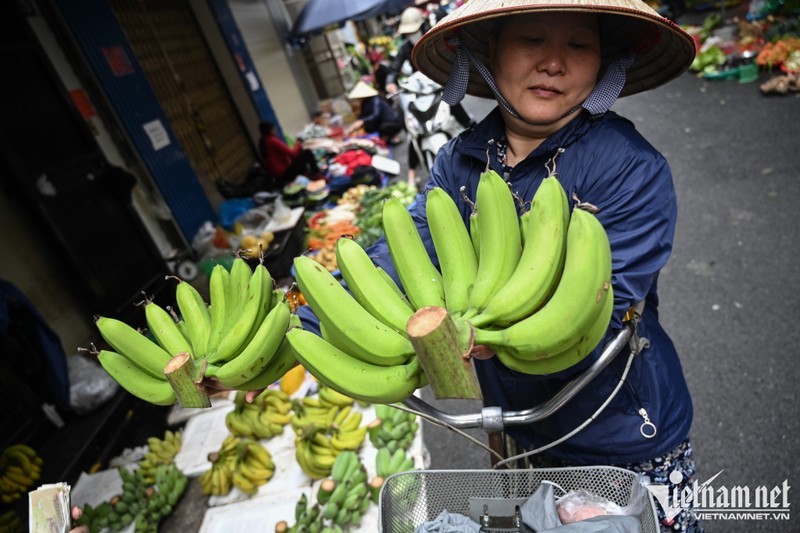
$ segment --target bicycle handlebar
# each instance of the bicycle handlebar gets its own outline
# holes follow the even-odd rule
[[[412,396],[402,402],[408,408],[429,416],[457,429],[481,428],[488,432],[502,431],[505,426],[530,424],[541,420],[556,412],[579,392],[600,373],[633,338],[636,327],[636,320],[624,322],[622,327],[605,346],[597,360],[579,375],[570,381],[549,400],[537,406],[520,411],[510,411],[503,413],[501,407],[483,407],[480,413],[460,414],[450,414],[436,408],[416,396]],[[632,350],[638,347],[632,346]]]

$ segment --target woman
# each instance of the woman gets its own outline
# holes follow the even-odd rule
[[[319,178],[319,171],[314,153],[303,148],[301,139],[297,139],[294,147],[290,148],[282,138],[278,135],[276,126],[271,122],[266,121],[259,124],[259,128],[261,135],[259,146],[263,166],[268,175],[276,181],[278,185],[283,185],[292,181],[299,175],[303,175],[313,180]]]
[[[635,360],[623,387],[592,423],[559,444],[548,447],[591,418],[619,383],[627,358],[627,349],[557,413],[534,425],[509,427],[506,432],[522,450],[544,450],[532,456],[533,466],[616,465],[639,472],[653,483],[687,488],[695,473],[689,434],[692,418],[692,402],[676,349],[659,321],[657,281],[672,249],[677,209],[671,171],[664,157],[638,133],[632,123],[609,110],[616,98],[656,87],[687,71],[695,52],[692,40],[685,32],[638,0],[472,0],[443,19],[416,44],[412,55],[419,70],[445,87],[445,100],[453,106],[466,94],[497,99],[499,106],[479,124],[448,143],[438,154],[427,187],[442,187],[456,200],[466,223],[471,209],[461,199],[461,187],[474,200],[480,174],[489,164],[528,202],[548,172],[546,165],[558,153],[557,174],[572,204],[576,199],[594,205],[611,243],[615,305],[608,338],[635,304],[645,302],[637,333],[651,343]],[[535,407],[551,397],[571,378],[597,358],[599,349],[573,368],[548,376],[530,376],[509,370],[483,346],[472,353],[486,405],[501,406],[505,412]],[[686,509],[670,522],[660,508],[663,531],[703,531],[695,517]],[[410,210],[433,258],[433,245],[426,224],[424,193]],[[368,251],[386,271],[394,272],[386,242],[381,241]]]
[[[378,91],[363,81],[359,81],[348,94],[354,112],[358,118],[345,128],[345,135],[352,135],[362,129],[368,133],[378,133],[381,139],[387,144],[391,144],[403,128],[397,115],[384,99],[380,97]]]

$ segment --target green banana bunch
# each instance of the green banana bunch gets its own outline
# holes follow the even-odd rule
[[[534,314],[503,329],[475,329],[476,344],[484,344],[496,352],[526,361],[536,361],[552,357],[573,345],[595,325],[611,292],[611,254],[608,239],[604,229],[593,214],[574,207],[568,228],[565,263],[560,280],[552,296],[542,308]]]
[[[482,311],[470,320],[474,327],[497,326],[507,326],[530,315],[541,307],[551,296],[560,278],[565,258],[568,226],[570,217],[569,206],[565,191],[555,176],[549,176],[543,180],[534,195],[531,207],[520,218],[521,233],[524,244],[521,257],[513,273],[506,283],[490,297]]]
[[[385,200],[382,221],[386,241],[401,282],[409,301],[415,309],[431,306],[445,306],[445,293],[442,276],[433,264],[412,218],[405,205],[395,198]]]
[[[336,344],[345,347],[348,353],[364,362],[376,365],[398,365],[407,361],[415,352],[407,338],[382,322],[358,303],[329,271],[310,257],[298,256],[294,261],[297,282],[303,294],[314,312],[325,325],[330,335],[336,337]]]
[[[414,459],[406,454],[406,450],[398,449],[391,453],[387,448],[378,448],[376,455],[376,475],[385,479],[394,474],[408,471],[414,469]]]
[[[211,319],[209,310],[199,291],[190,283],[180,280],[176,287],[176,302],[183,320],[187,339],[191,342],[192,348],[191,354],[195,359],[206,358],[207,350]]]
[[[15,443],[4,449],[0,455],[0,502],[7,504],[17,500],[26,494],[41,477],[41,468],[43,460],[32,447],[23,443]]]
[[[494,171],[490,169],[481,173],[476,195],[476,207],[480,215],[480,222],[477,227],[479,232],[479,251],[477,272],[469,296],[468,309],[464,314],[464,318],[470,318],[483,310],[491,296],[507,282],[515,270],[521,255],[521,239],[519,223],[515,201],[508,184]]]
[[[376,449],[386,448],[393,453],[398,449],[409,450],[419,428],[416,415],[385,405],[375,405],[376,417],[367,427],[370,441]]]
[[[163,370],[160,378],[153,376],[127,357],[116,352],[108,350],[101,350],[97,357],[101,365],[112,378],[126,390],[133,395],[152,404],[165,406],[174,404],[177,400],[174,391],[164,375]],[[143,336],[134,330],[135,335]]]
[[[365,362],[341,350],[315,334],[301,329],[292,329],[285,335],[301,364],[316,377],[318,381],[331,388],[354,399],[372,403],[392,403],[401,401],[407,398],[418,388],[422,371],[419,361],[412,355],[407,363],[384,366]]]
[[[185,352],[192,353],[192,346],[188,339],[184,336],[174,318],[168,311],[157,304],[153,301],[147,301],[144,308],[146,321],[149,329],[158,344],[166,351],[168,355],[173,356]],[[163,375],[163,364],[159,372]]]
[[[164,368],[172,356],[160,346],[138,331],[124,322],[110,317],[98,317],[95,323],[103,338],[117,354],[123,356],[142,371],[159,380],[165,380],[164,373]]]
[[[150,483],[155,483],[156,479],[156,471],[160,466],[172,464],[182,445],[181,433],[177,431],[166,430],[163,439],[153,436],[147,439],[149,449],[138,463],[138,468],[145,480]]]
[[[387,326],[404,335],[406,331],[406,324],[414,311],[402,294],[398,291],[396,286],[389,285],[386,280],[386,274],[381,272],[361,246],[352,239],[341,237],[336,242],[336,251],[337,263],[348,288],[357,302],[373,316],[377,318]]]
[[[469,294],[477,275],[478,263],[469,232],[463,223],[461,215],[455,202],[449,194],[439,187],[435,187],[427,193],[426,212],[428,223],[442,274],[446,307],[451,313],[460,314],[466,311],[469,300]]]

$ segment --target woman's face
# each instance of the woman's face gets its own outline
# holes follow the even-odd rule
[[[492,41],[491,54],[492,72],[501,93],[526,122],[539,126],[558,129],[570,121],[573,115],[565,116],[569,111],[583,102],[592,91],[596,83],[601,63],[600,40],[597,15],[588,13],[543,13],[512,17]]]

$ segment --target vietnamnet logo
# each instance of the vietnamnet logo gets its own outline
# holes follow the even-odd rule
[[[711,485],[725,470],[721,471],[701,484],[696,480],[682,490],[672,489],[672,505],[669,504],[669,485],[645,485],[662,507],[669,523],[680,511],[688,509],[701,520],[790,520],[790,506],[788,494],[790,487],[786,478],[780,486],[769,487],[765,486],[750,487],[746,485],[730,487]],[[670,481],[677,486],[683,481],[683,474],[674,470],[670,475]]]

